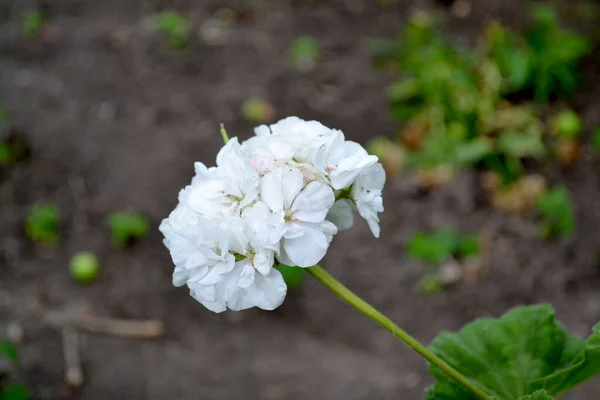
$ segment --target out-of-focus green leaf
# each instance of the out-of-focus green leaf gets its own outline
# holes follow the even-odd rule
[[[18,384],[7,384],[0,386],[0,400],[29,400],[29,395],[27,389],[24,385]]]
[[[290,46],[289,55],[290,60],[298,69],[306,71],[314,69],[322,56],[322,53],[319,41],[317,38],[310,36],[302,36],[295,39]]]
[[[0,343],[0,354],[4,355],[6,358],[15,363],[19,361],[19,356],[17,348],[11,343],[7,341],[3,341],[1,342]]]
[[[525,132],[509,131],[502,134],[498,139],[498,150],[511,156],[516,157],[525,157],[529,156],[534,158],[541,157],[546,154],[546,149],[543,143],[541,136]]]
[[[111,231],[113,243],[118,246],[122,247],[128,244],[133,239],[141,238],[146,235],[149,229],[149,224],[146,218],[137,212],[125,211],[111,213],[107,219],[107,224]]]
[[[538,198],[536,206],[542,220],[542,228],[544,236],[559,235],[569,235],[574,229],[576,223],[570,196],[568,190],[563,187],[553,187],[545,192],[543,195]]]
[[[436,266],[440,264],[450,257],[455,250],[460,237],[458,232],[453,229],[441,229],[432,234],[428,234],[421,232],[414,235],[409,242],[407,246],[407,251],[410,256],[417,260],[426,262]]]
[[[25,225],[25,231],[29,238],[35,241],[48,245],[54,245],[58,240],[58,232],[60,216],[60,212],[57,205],[52,203],[43,203],[32,206],[29,211]]]

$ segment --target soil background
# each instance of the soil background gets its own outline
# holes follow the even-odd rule
[[[209,313],[183,290],[171,285],[172,264],[156,227],[176,204],[178,191],[190,181],[196,159],[211,165],[221,142],[217,123],[224,122],[231,136],[249,137],[253,126],[240,117],[240,107],[249,96],[261,96],[274,104],[278,117],[294,115],[343,130],[349,138],[364,143],[377,134],[393,134],[395,125],[388,115],[382,89],[391,78],[372,67],[364,41],[371,37],[394,37],[413,9],[448,11],[435,1],[399,1],[385,8],[373,1],[73,0],[47,1],[50,19],[40,39],[27,39],[22,32],[21,14],[37,5],[31,0],[0,0],[0,104],[10,112],[12,127],[31,143],[31,160],[0,172],[0,329],[17,323],[24,331],[21,353],[24,377],[34,399],[139,400],[180,399],[390,399],[417,400],[432,380],[423,361],[382,329],[360,315],[310,278],[275,312]],[[454,330],[478,316],[498,316],[514,305],[547,302],[556,308],[558,317],[574,332],[585,337],[600,318],[600,157],[586,146],[579,162],[571,171],[546,170],[551,182],[566,184],[573,194],[578,224],[572,237],[542,242],[533,217],[517,218],[495,213],[481,200],[477,174],[465,173],[451,185],[425,197],[410,179],[390,179],[385,189],[381,239],[375,240],[364,222],[337,236],[323,263],[339,279],[427,344],[441,329]],[[488,276],[478,283],[460,283],[437,295],[423,297],[415,288],[426,267],[407,259],[402,249],[413,232],[449,224],[470,232],[486,230],[493,233]],[[142,340],[87,334],[81,336],[81,352],[86,384],[74,391],[65,389],[60,320],[82,308],[102,316],[163,320],[167,331],[161,339]],[[448,35],[469,46],[485,24],[494,18],[519,29],[529,3],[518,0],[477,0],[468,18],[447,17]],[[44,201],[58,202],[62,213],[60,245],[50,251],[27,241],[22,228],[28,205]],[[151,234],[125,250],[113,247],[103,219],[113,209],[130,209],[141,211],[152,220]],[[191,47],[183,52],[166,50],[160,34],[153,29],[152,14],[165,9],[178,9],[194,23]],[[584,119],[586,132],[600,124],[600,58],[593,54],[585,63],[586,85],[573,100]],[[292,40],[303,33],[318,37],[325,51],[323,63],[310,73],[297,72],[285,55]],[[104,266],[99,281],[85,288],[72,282],[67,267],[70,256],[80,250],[94,251]],[[245,10],[243,18],[210,44],[200,32],[222,7]],[[600,399],[600,379],[594,379],[564,399]],[[573,2],[556,2],[568,9]]]

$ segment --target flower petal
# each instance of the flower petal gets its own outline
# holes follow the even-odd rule
[[[288,239],[283,239],[283,247],[287,256],[291,262],[290,266],[309,267],[314,265],[321,261],[327,251],[329,244],[326,235],[318,228],[309,224],[304,224],[304,235],[296,238]]]

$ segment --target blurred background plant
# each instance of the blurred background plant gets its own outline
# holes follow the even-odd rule
[[[564,167],[572,167],[579,156],[581,120],[575,111],[567,109],[548,119],[547,102],[551,99],[567,100],[581,82],[578,63],[591,47],[587,38],[560,27],[556,13],[551,7],[538,5],[532,8],[530,25],[524,33],[515,32],[495,21],[490,23],[479,38],[476,48],[470,51],[450,43],[438,29],[438,16],[422,12],[414,13],[398,40],[375,40],[370,43],[375,65],[389,70],[399,78],[386,89],[391,114],[401,125],[395,139],[375,138],[370,142],[369,151],[380,156],[390,174],[397,174],[404,170],[411,170],[422,187],[432,190],[453,180],[461,170],[468,168],[487,171],[484,180],[495,207],[503,211],[522,212],[532,208],[536,200],[545,190],[545,179],[536,175],[530,176],[530,166],[556,157]]]

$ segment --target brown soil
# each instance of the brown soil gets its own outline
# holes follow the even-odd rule
[[[276,311],[212,314],[193,301],[184,290],[171,286],[171,262],[156,227],[175,205],[177,192],[191,179],[193,160],[212,163],[220,142],[217,123],[224,122],[230,134],[248,137],[252,126],[240,117],[239,109],[246,98],[261,95],[275,105],[278,117],[296,115],[344,130],[348,137],[363,142],[376,134],[392,134],[394,125],[387,115],[383,93],[386,76],[372,69],[363,41],[371,36],[394,36],[411,9],[442,7],[427,0],[401,1],[385,9],[368,0],[323,1],[123,0],[88,1],[78,0],[48,1],[51,19],[39,40],[27,39],[22,33],[21,14],[35,5],[33,1],[0,0],[0,103],[9,110],[13,124],[32,145],[30,162],[0,171],[0,328],[17,323],[25,330],[21,348],[24,376],[34,399],[204,399],[421,399],[423,388],[432,382],[422,361],[385,331],[358,314],[311,278]],[[600,234],[600,158],[585,145],[579,163],[569,172],[547,171],[553,182],[565,183],[573,194],[579,224],[571,238],[549,241],[539,239],[534,219],[506,217],[481,204],[476,176],[464,173],[454,184],[423,197],[409,179],[388,182],[381,240],[373,239],[364,223],[338,236],[323,263],[333,274],[424,342],[429,342],[441,328],[453,330],[476,317],[501,314],[514,305],[548,301],[571,330],[585,336],[600,317]],[[426,268],[407,259],[402,248],[413,232],[452,223],[467,231],[494,231],[489,274],[482,282],[459,284],[436,296],[423,296],[414,289]],[[83,307],[99,315],[137,319],[156,318],[166,322],[166,336],[155,340],[139,340],[84,334],[81,347],[86,383],[76,391],[65,390],[61,336],[55,320]],[[62,210],[61,245],[49,251],[26,240],[22,228],[28,205],[41,201],[55,201]],[[469,18],[449,21],[450,31],[466,43],[494,16],[517,25],[524,9],[519,0],[478,0]],[[132,208],[149,216],[153,226],[150,235],[122,251],[113,247],[103,221],[111,210]],[[167,6],[184,12],[195,24],[191,48],[180,52],[167,50],[147,19]],[[314,72],[299,73],[288,64],[285,53],[291,41],[301,33],[318,36],[325,50],[324,62]],[[244,19],[234,24],[221,44],[209,45],[195,34],[225,4],[245,9]],[[89,287],[78,286],[69,278],[68,259],[77,250],[91,250],[100,256],[103,266],[101,279]],[[584,118],[587,132],[599,123],[597,68],[591,60],[586,72],[590,83],[574,101]],[[600,380],[593,380],[565,399],[600,399]]]

